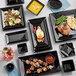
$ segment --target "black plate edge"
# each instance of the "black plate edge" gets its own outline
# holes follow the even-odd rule
[[[43,6],[39,13],[37,14],[34,13],[28,9],[29,5],[34,1],[32,0],[28,5],[26,8],[28,11],[37,16],[41,11],[44,7],[45,5],[39,1],[37,0],[36,1],[42,5],[43,5]]]
[[[28,20],[28,24],[30,29],[31,38],[32,40],[33,48],[34,52],[39,52],[49,50],[52,50],[53,47],[52,46],[51,40],[49,35],[48,26],[46,26],[47,31],[48,31],[46,35],[48,35],[48,37],[49,49],[43,49],[40,51],[38,49],[38,51],[34,49],[34,45],[32,36],[31,32],[30,21],[33,20],[44,18],[46,22],[47,25],[46,17],[39,17],[41,18],[37,18]]]
[[[8,3],[8,0],[7,1],[7,3],[6,1],[7,5],[13,5],[20,4],[24,4],[24,2],[19,3],[11,4]]]
[[[23,75],[24,73],[24,67],[22,66],[24,66],[23,63],[23,61],[22,63],[20,59],[17,59],[19,71],[21,76],[22,75],[25,76]],[[21,69],[22,67],[23,69]]]
[[[8,33],[5,34],[5,37],[7,45],[10,44],[21,42],[28,41],[28,35],[27,30],[21,30],[19,31]],[[20,33],[21,32],[26,32],[27,34],[27,39],[23,41],[14,42],[8,43],[7,42],[7,35],[9,35],[15,33]]]

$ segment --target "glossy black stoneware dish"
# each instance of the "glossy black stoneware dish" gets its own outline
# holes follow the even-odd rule
[[[48,74],[53,73],[61,71],[59,62],[58,55],[56,51],[53,51],[51,52],[42,53],[38,54],[32,55],[21,57],[19,57],[19,61],[21,65],[23,62],[24,69],[24,73],[25,71],[24,75],[29,76],[35,76],[45,74],[46,74],[50,73]],[[30,65],[26,66],[28,65],[24,62],[27,60],[31,60],[37,58],[35,59],[39,59],[45,62],[46,62],[46,58],[48,55],[51,56],[55,57],[54,58],[54,62],[52,64],[48,64],[54,66],[55,67],[50,70],[44,72],[43,70],[42,72],[38,74],[36,71],[36,68],[35,70],[34,72],[33,70],[31,74],[26,74],[26,70],[30,67]]]
[[[22,5],[17,5],[19,6],[15,6],[9,7],[1,8],[1,21],[2,19],[1,23],[2,21],[2,26],[3,30],[8,30],[20,28],[24,28],[25,26],[25,20],[24,16],[23,7]],[[14,10],[18,10],[20,13],[21,19],[21,23],[19,24],[17,24],[13,26],[5,26],[4,21],[4,11],[8,11],[10,8],[10,11],[13,7]]]
[[[60,0],[49,0],[48,3],[48,4],[50,7],[51,8],[58,9],[62,7],[62,4]]]
[[[12,63],[10,63],[6,65],[6,67],[7,71],[11,72],[12,70],[13,72],[14,66]]]
[[[22,30],[22,31],[13,32],[11,33],[7,33],[5,36],[7,44],[15,43],[20,42],[27,41],[28,40],[27,31],[26,30]]]
[[[66,16],[74,16],[72,17],[76,18],[76,9],[72,9],[74,10],[63,11],[55,13],[52,13],[49,15],[50,17],[51,26],[53,30],[52,30],[54,35],[55,41],[56,42],[60,42],[70,40],[76,39],[76,30],[72,30],[71,28],[69,35],[66,36],[61,34],[62,33],[58,32],[57,27],[55,23],[56,23],[56,19],[63,15]]]
[[[60,47],[61,56],[64,57],[75,56],[75,52],[74,48],[73,43],[67,43],[65,44],[61,44]]]
[[[67,61],[63,61],[62,64],[64,72],[68,72],[75,71],[75,66],[73,60],[65,60]]]
[[[27,52],[28,52],[27,46],[26,43],[22,43],[24,44],[18,44],[17,48],[18,46],[18,50],[19,54],[23,54]]]
[[[23,4],[24,2],[24,0],[7,0],[7,5],[11,5],[18,4]]]
[[[29,20],[30,29],[32,37],[32,41],[34,50],[36,52],[44,51],[45,50],[52,49],[52,46],[49,35],[48,28],[47,24],[46,19],[47,18],[43,17],[41,18],[40,18]],[[38,42],[37,39],[36,35],[34,33],[34,27],[37,27],[40,26],[44,33],[44,42]]]
[[[27,6],[26,9],[35,15],[38,15],[44,7],[45,5],[38,0],[31,0],[31,2]],[[33,3],[33,1],[36,1],[38,5],[41,5],[42,6],[42,9],[36,14],[34,12],[28,9],[28,7]],[[39,7],[35,5],[35,7],[34,7],[34,4],[33,7],[38,9]],[[38,8],[37,7],[38,7]]]

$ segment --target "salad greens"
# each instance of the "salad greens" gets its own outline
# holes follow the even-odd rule
[[[15,26],[16,24],[20,24],[21,23],[21,19],[20,12],[18,10],[14,10],[12,7],[12,10],[5,11],[4,14],[4,20],[5,26]]]
[[[56,25],[61,25],[65,20],[66,22],[67,17],[63,15],[62,16],[56,19]]]

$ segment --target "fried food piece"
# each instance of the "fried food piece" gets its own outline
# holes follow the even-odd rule
[[[29,74],[31,73],[31,70],[29,69],[27,69],[26,73]]]
[[[47,71],[47,67],[43,67],[42,69],[43,71]]]
[[[33,67],[35,63],[31,61],[30,63]]]
[[[33,71],[35,68],[34,66],[30,66],[32,67],[29,69]]]
[[[45,66],[49,65],[45,62],[43,62],[43,65]]]
[[[43,63],[43,61],[42,60],[38,60],[38,61],[41,66]]]
[[[40,69],[37,69],[37,73],[41,73],[42,72],[42,68],[38,68]]]
[[[24,61],[27,63],[25,64],[30,64],[30,61],[28,60]]]
[[[70,31],[70,26],[66,23],[63,24],[58,26],[57,28],[60,33],[64,35],[68,35]]]
[[[33,59],[33,62],[38,62],[38,59]]]
[[[33,65],[37,68],[40,66],[38,62],[37,62]]]

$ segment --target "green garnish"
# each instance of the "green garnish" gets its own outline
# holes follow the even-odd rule
[[[67,17],[63,15],[62,16],[56,19],[56,25],[61,25],[65,20],[66,22]]]

